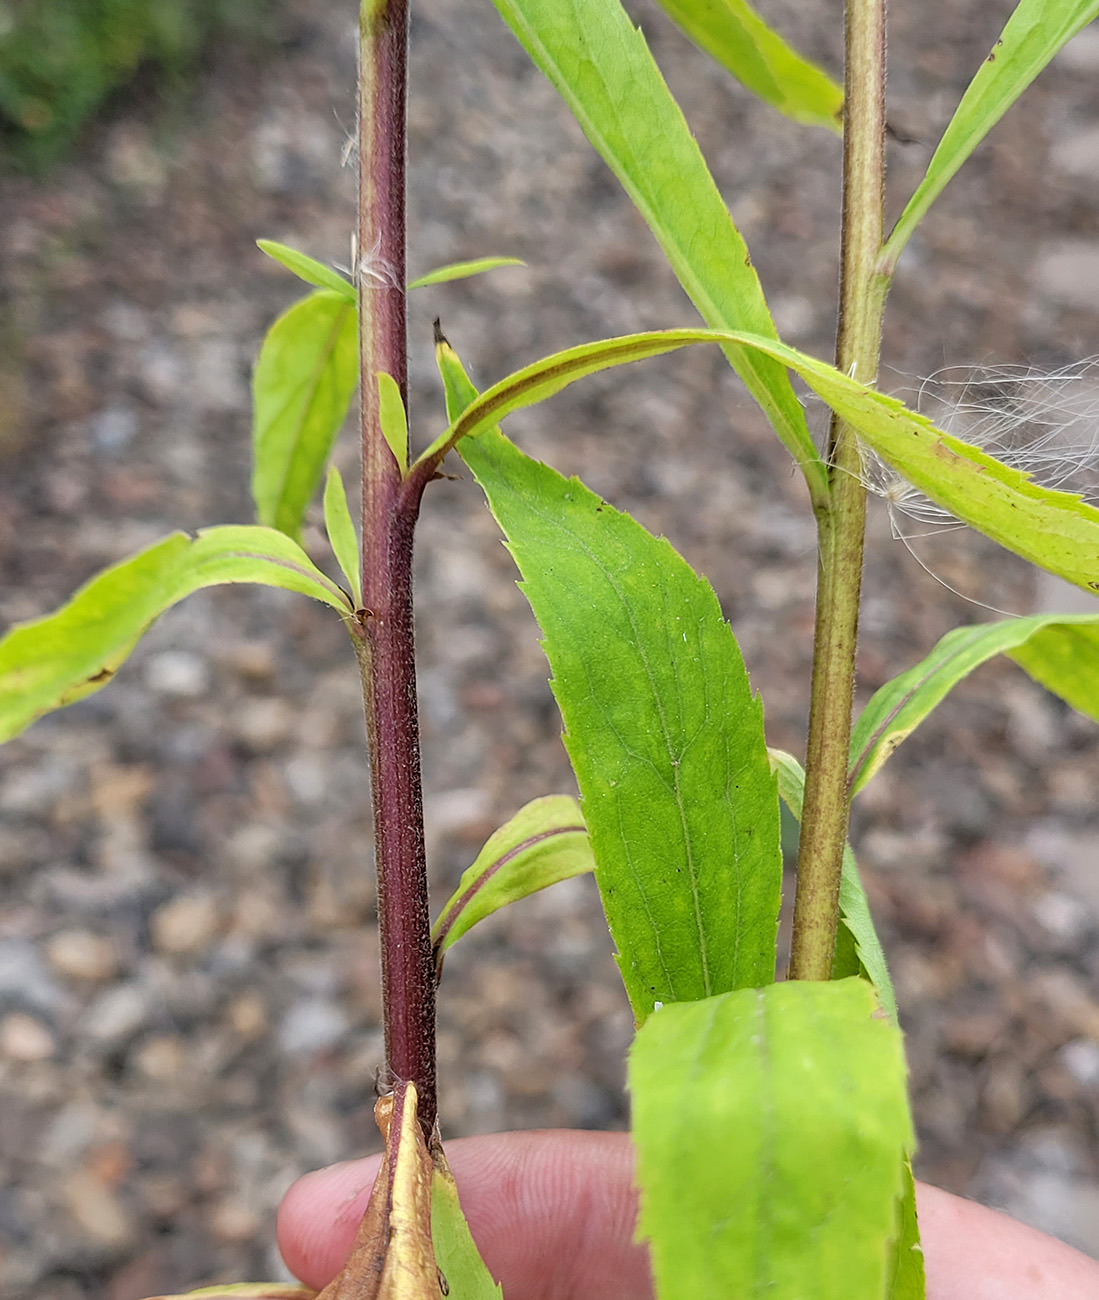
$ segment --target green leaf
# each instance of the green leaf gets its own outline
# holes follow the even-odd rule
[[[752,695],[740,653],[712,590],[662,538],[657,539],[580,484],[525,456],[497,432],[462,443],[463,456],[484,490],[524,579],[523,588],[541,627],[595,858],[596,876],[635,1017],[642,1023],[656,1003],[691,999],[773,980],[782,870],[776,785],[767,760],[759,700]]]
[[[12,738],[42,714],[76,701],[106,685],[151,623],[168,608],[198,589],[223,583],[250,582],[308,594],[345,614],[351,612],[345,594],[316,568],[295,542],[277,531],[255,526],[226,526],[205,530],[193,538],[177,532],[92,578],[64,607],[49,616],[14,626],[0,643],[0,741]]]
[[[494,0],[501,15],[570,108],[590,141],[617,177],[660,244],[676,276],[704,319],[712,326],[778,337],[749,254],[686,122],[638,30],[616,0]],[[827,474],[787,376],[767,359],[732,346],[725,353],[805,474],[813,501],[827,501]]]
[[[1035,679],[1099,722],[1099,613],[1092,615],[1044,614],[958,628],[946,634],[923,660],[881,687],[866,705],[854,727],[851,741],[850,784],[853,795],[862,789],[896,749],[964,677],[998,653],[1011,654]]]
[[[1099,14],[1099,0],[1020,0],[995,45],[968,87],[929,164],[923,180],[908,203],[883,249],[884,257],[893,264],[927,210],[993,126],[1068,41]]]
[[[691,345],[732,341],[765,353],[794,370],[833,409],[855,427],[861,438],[883,459],[932,500],[1011,551],[1089,591],[1099,593],[1099,511],[1074,494],[1047,489],[1034,483],[1028,475],[933,425],[929,419],[828,364],[772,339],[735,332],[702,329],[650,332],[581,345],[536,362],[486,390],[418,460],[437,463],[461,438],[476,436],[513,411],[546,399],[581,377],[601,369]]]
[[[330,268],[301,252],[274,241],[262,239],[256,242],[260,250],[305,282],[323,289],[334,291],[354,305],[357,301],[355,287],[346,279]]]
[[[347,414],[358,379],[357,314],[353,303],[336,291],[320,290],[294,304],[275,322],[265,338],[253,377],[253,464],[252,491],[259,521],[298,539],[305,510],[318,487],[335,438]]]
[[[889,1268],[890,1283],[886,1292],[886,1300],[925,1300],[926,1284],[923,1253],[917,1216],[915,1184],[909,1157],[904,1163],[904,1193],[897,1203],[897,1229],[891,1248],[891,1258]]]
[[[329,465],[324,497],[324,509],[327,534],[336,560],[348,582],[356,608],[362,607],[362,592],[359,559],[360,552],[359,543],[351,517],[342,478],[335,465]]]
[[[406,287],[410,290],[469,277],[503,267],[527,265],[524,261],[516,257],[498,256],[457,262],[440,267],[410,281]]]
[[[797,372],[827,404],[854,427],[863,441],[894,469],[937,504],[1021,557],[1093,593],[1099,592],[1099,511],[1075,494],[1048,489],[1035,484],[1027,473],[1004,464],[979,448],[937,428],[927,418],[906,408],[902,403],[836,370],[833,366],[768,339],[736,335],[743,342],[781,360]]]
[[[447,420],[452,428],[456,425],[468,407],[478,399],[478,391],[470,379],[460,359],[442,333],[437,328],[435,354],[436,362],[444,387]],[[496,432],[496,425],[488,425]]]
[[[495,1282],[481,1258],[459,1203],[457,1187],[448,1167],[437,1155],[433,1172],[431,1194],[431,1230],[437,1265],[447,1284],[446,1294],[457,1300],[503,1300],[502,1288]]]
[[[1088,622],[1086,617],[1079,622],[1059,617],[1007,654],[1033,678],[1083,714],[1099,722],[1099,616]]]
[[[352,304],[357,304],[355,285],[327,266],[299,251],[271,240],[258,240],[257,245],[264,253],[281,264],[306,283],[338,293]],[[437,268],[408,282],[407,286],[409,290],[461,279],[504,267],[527,265],[522,260],[514,257],[500,256],[461,261]]]
[[[795,121],[823,126],[842,134],[843,89],[824,70],[797,54],[744,0],[660,0],[661,7],[699,47],[709,54],[749,90]]]
[[[650,1241],[658,1300],[879,1300],[884,1295],[897,1223],[896,1202],[904,1193],[904,1156],[913,1146],[902,1038],[897,1027],[881,1017],[872,987],[858,978],[834,982],[786,982],[659,1009],[640,1029],[631,1052],[629,1074],[641,1205],[638,1234]]]
[[[438,963],[452,944],[478,922],[513,901],[519,900],[562,880],[593,870],[595,865],[586,828],[577,800],[567,796],[546,796],[530,802],[490,837],[472,865],[463,873],[456,890],[443,909],[431,933]]]
[[[898,1019],[896,999],[884,952],[879,940],[851,846],[847,844],[844,849],[840,889],[840,925],[837,932],[837,952],[833,970],[833,979],[841,979],[853,974],[863,974],[876,989],[882,1006],[895,1024]],[[793,756],[781,750],[771,749],[769,755],[777,776],[780,797],[800,824],[804,796],[805,772]]]
[[[379,420],[384,437],[394,455],[402,474],[406,473],[408,462],[408,432],[407,417],[399,385],[393,377],[385,372],[379,371],[376,376],[379,396]]]
[[[651,358],[690,345],[720,342],[724,335],[707,329],[650,332],[612,338],[584,344],[552,354],[508,376],[491,387],[474,400],[467,400],[448,413],[451,424],[417,459],[416,464],[438,463],[462,438],[473,437],[493,428],[509,414],[545,401],[578,380],[612,367]],[[444,338],[437,346],[437,360],[446,386],[449,345]]]

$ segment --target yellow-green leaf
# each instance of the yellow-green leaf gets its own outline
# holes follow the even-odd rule
[[[349,584],[351,593],[357,609],[362,606],[362,591],[359,558],[359,543],[351,517],[342,478],[335,465],[330,465],[324,495],[324,507],[326,527],[330,544],[336,559]]]
[[[195,537],[176,532],[94,577],[54,614],[14,626],[0,642],[0,741],[16,735],[42,714],[70,703],[106,685],[150,624],[163,612],[192,592],[216,584],[244,582],[273,586],[308,595],[347,615],[350,605],[338,586],[317,569],[297,544],[281,532],[257,526],[225,526],[202,531]]]
[[[408,460],[408,432],[407,417],[398,382],[386,372],[379,371],[376,376],[379,396],[379,420],[383,434],[396,459],[402,473],[406,472]]]
[[[458,885],[432,929],[433,943],[438,962],[449,947],[478,922],[503,907],[562,880],[594,870],[594,858],[578,802],[570,796],[546,796],[530,802],[489,838],[474,862],[462,875]]]
[[[320,484],[332,446],[346,415],[359,378],[356,305],[340,292],[323,288],[296,303],[278,318],[264,340],[253,378],[253,463],[252,492],[259,521],[298,539],[304,514]]]
[[[823,69],[796,53],[745,0],[658,0],[664,10],[698,46],[709,54],[749,90],[795,121],[822,126],[842,134],[843,89]]]
[[[986,661],[1000,653],[1009,655],[1036,679],[1089,716],[1099,722],[1099,611],[1094,615],[1043,614],[957,628],[946,634],[923,660],[882,686],[865,706],[853,729],[850,753],[851,794],[859,793],[897,748],[961,680]]]
[[[502,1288],[494,1280],[482,1260],[460,1206],[456,1184],[440,1149],[435,1155],[435,1164],[432,1181],[431,1212],[431,1231],[438,1268],[447,1285],[447,1295],[455,1300],[502,1300]]]
[[[747,249],[685,119],[639,31],[618,0],[494,0],[502,17],[569,107],[588,139],[617,177],[657,240],[687,295],[709,326],[778,338],[763,291]],[[786,375],[766,358],[734,346],[726,350],[727,357],[802,470],[813,501],[822,504],[827,498],[826,470],[810,435],[803,410]]]
[[[353,303],[357,302],[355,288],[349,281],[330,268],[301,252],[271,240],[261,239],[256,242],[260,250],[305,282],[317,287],[334,291]]]
[[[521,259],[507,256],[496,256],[457,262],[437,268],[410,281],[407,286],[410,290],[466,278],[504,267],[527,265]]]
[[[902,1036],[897,1026],[881,1016],[873,988],[860,978],[829,982],[789,981],[661,1007],[640,1028],[630,1055],[629,1077],[641,1204],[638,1233],[650,1242],[658,1300],[880,1300],[890,1279],[898,1223],[896,1203],[904,1194],[905,1157],[913,1147]]]
[[[469,404],[418,460],[435,464],[461,439],[491,428],[511,412],[541,402],[582,377],[610,367],[701,343],[733,343],[767,354],[795,371],[829,406],[851,424],[869,447],[934,502],[1013,552],[1091,592],[1099,592],[1099,511],[1076,495],[1041,487],[1026,474],[933,425],[926,417],[818,359],[766,337],[730,331],[698,329],[649,332],[586,344],[546,357],[494,385]]]
[[[1099,14],[1099,0],[1020,0],[992,49],[968,87],[929,164],[923,180],[905,208],[883,250],[886,261],[893,264],[927,210],[988,132],[1066,43]]]

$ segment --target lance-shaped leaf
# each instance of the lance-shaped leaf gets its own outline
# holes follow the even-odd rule
[[[357,303],[355,287],[349,281],[327,266],[299,251],[274,241],[262,239],[257,241],[257,246],[267,255],[290,271],[300,279],[311,285],[336,292],[353,304]]]
[[[661,6],[691,40],[723,66],[749,90],[795,121],[827,127],[842,134],[843,89],[823,69],[796,53],[745,0],[660,0]]]
[[[501,15],[570,108],[587,137],[613,171],[658,240],[677,278],[703,318],[712,326],[778,337],[746,246],[709,171],[691,131],[638,30],[617,0],[494,0]],[[765,357],[733,346],[725,350],[728,358],[803,471],[813,500],[823,503],[828,496],[827,475],[788,377]]]
[[[301,252],[271,240],[258,240],[257,245],[262,251],[308,284],[339,293],[353,304],[358,304],[354,285],[334,270]],[[521,259],[505,256],[492,256],[448,264],[434,269],[408,282],[407,286],[409,290],[466,278],[500,268],[525,264]]]
[[[1026,641],[1006,653],[1037,681],[1079,711],[1099,722],[1099,617],[1074,622],[1062,617],[1031,635]]]
[[[924,214],[983,138],[1065,44],[1099,14],[1099,0],[1020,0],[995,45],[968,87],[929,164],[924,178],[908,203],[883,249],[883,258],[892,266]]]
[[[581,379],[614,367],[655,357],[687,346],[722,343],[742,336],[723,331],[696,328],[656,331],[616,337],[583,344],[552,354],[513,373],[489,388],[455,413],[447,412],[452,424],[417,458],[416,466],[435,466],[462,438],[473,437],[495,426],[511,413],[541,403]],[[442,348],[450,347],[443,339]]]
[[[441,1148],[434,1151],[434,1169],[432,1182],[431,1217],[432,1237],[438,1268],[447,1285],[446,1294],[456,1300],[502,1300],[502,1289],[494,1280],[482,1260],[460,1206],[456,1185]]]
[[[828,364],[770,339],[739,336],[743,342],[784,361],[834,410],[852,425],[867,445],[936,504],[1020,556],[1090,592],[1099,592],[1099,511],[1075,494],[1043,488],[1024,472],[1005,464],[981,449],[937,428],[931,421],[896,400],[854,380]]]
[[[586,828],[577,801],[569,796],[545,796],[529,803],[490,837],[472,865],[462,875],[456,890],[443,909],[431,932],[438,969],[444,952],[474,925],[509,903],[539,891],[559,881],[594,870],[594,860]]]
[[[959,628],[947,633],[924,659],[880,688],[864,708],[853,729],[850,755],[850,784],[852,795],[862,789],[895,750],[958,683],[979,666],[999,653],[1010,654],[1039,681],[1099,722],[1099,613],[1092,615],[1045,614]]]
[[[851,846],[847,843],[843,853],[840,892],[840,925],[837,931],[836,957],[832,977],[838,979],[857,974],[865,976],[876,988],[882,1005],[893,1022],[897,1022],[896,1000],[884,953],[874,925],[868,902]],[[805,774],[799,762],[785,750],[769,749],[770,760],[777,776],[780,797],[800,824],[804,798]]]
[[[252,492],[259,521],[298,539],[305,510],[318,488],[336,435],[345,419],[358,379],[357,313],[353,301],[340,291],[323,288],[294,304],[273,324],[263,343],[253,377],[253,463]]]
[[[278,587],[308,595],[346,614],[352,610],[340,588],[317,569],[297,544],[278,531],[255,526],[227,526],[203,530],[195,538],[177,532],[92,578],[65,606],[49,616],[14,626],[0,643],[0,741],[12,738],[42,714],[76,701],[106,685],[151,623],[169,607],[200,588],[227,583],[246,582]]]
[[[639,1233],[650,1241],[658,1300],[877,1300],[885,1294],[897,1221],[896,1204],[904,1192],[904,1158],[913,1146],[901,1033],[880,1014],[873,988],[860,978],[833,982],[786,982],[659,1009],[640,1029],[631,1052],[629,1076],[641,1203]]]
[[[581,484],[524,455],[497,432],[461,444],[464,458],[482,486],[524,579],[523,588],[539,623],[596,861],[596,875],[627,991],[639,1023],[661,1002],[692,999],[773,979],[781,871],[778,799],[764,744],[760,702],[752,693],[738,648],[712,590],[669,545],[602,501]]]
[[[406,472],[408,461],[408,430],[407,415],[399,386],[396,380],[386,372],[380,371],[376,375],[379,403],[379,422],[384,437],[398,464],[402,475]]]
[[[475,436],[515,410],[545,399],[583,376],[608,367],[700,343],[733,341],[771,356],[794,370],[831,408],[850,423],[877,454],[936,503],[1013,552],[1091,592],[1099,592],[1099,511],[1074,494],[1043,488],[1024,473],[934,426],[929,419],[822,361],[766,337],[716,330],[671,330],[622,337],[569,349],[535,363],[487,390],[461,414],[416,463],[436,464],[462,437]]]
[[[466,278],[504,267],[527,265],[522,259],[506,256],[496,256],[457,262],[437,268],[410,281],[407,286],[410,290]]]
[[[326,529],[336,560],[349,584],[351,593],[357,608],[362,606],[361,575],[359,561],[360,547],[350,513],[341,475],[335,466],[329,466],[324,496],[324,508]]]
[[[432,1196],[433,1166],[416,1113],[417,1095],[414,1084],[399,1082],[391,1096],[380,1098],[374,1109],[386,1145],[382,1163],[348,1260],[339,1274],[320,1292],[317,1300],[440,1300],[443,1293],[432,1241]]]

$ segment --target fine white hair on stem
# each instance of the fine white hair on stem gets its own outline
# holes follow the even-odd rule
[[[364,254],[360,251],[355,252],[353,264],[353,278],[360,287],[376,289],[383,288],[400,290],[404,287],[395,267],[381,255],[381,237],[379,233],[375,238],[370,250]]]
[[[340,168],[346,168],[353,157],[357,156],[358,144],[358,135],[357,126],[354,130],[348,128],[338,112],[333,107],[333,115],[344,138],[340,153]]]

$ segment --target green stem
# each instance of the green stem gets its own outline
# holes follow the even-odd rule
[[[799,853],[790,978],[826,980],[831,977],[839,909],[839,889],[848,822],[847,774],[861,582],[866,501],[859,445],[854,429],[834,418],[829,443],[831,507],[818,513],[820,561],[803,815]],[[883,240],[885,92],[885,0],[847,0],[841,296],[837,349],[837,367],[869,384],[877,375],[884,298],[874,271]]]

